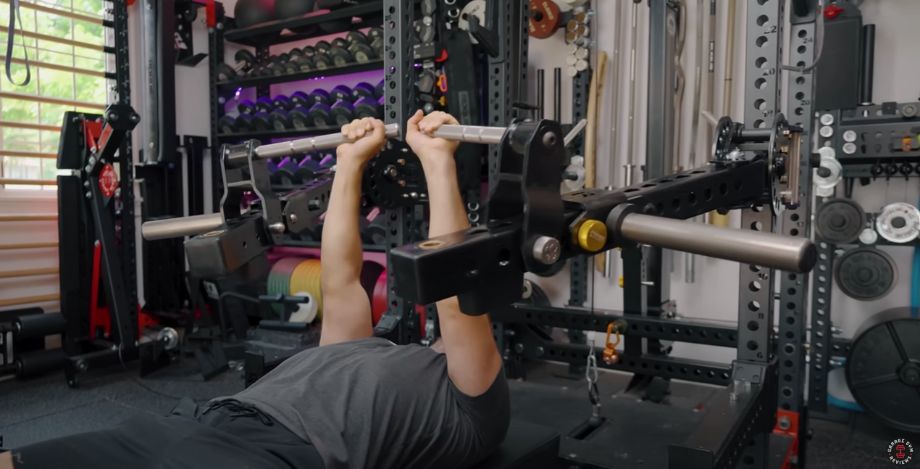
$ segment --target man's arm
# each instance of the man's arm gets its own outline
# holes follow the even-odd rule
[[[13,469],[12,457],[10,452],[5,452],[7,453],[0,454],[0,469]]]
[[[458,124],[454,117],[442,112],[436,112],[424,117],[419,110],[407,123],[406,140],[421,160],[427,183],[430,213],[429,238],[468,229],[469,225],[458,185],[454,154],[458,143],[431,137],[432,133],[444,124]],[[501,367],[501,359],[492,335],[491,321],[488,315],[473,316],[465,315],[460,311],[458,299],[454,297],[437,302],[437,306],[442,338],[447,359],[449,376],[456,387],[466,395],[477,396],[489,390]]]
[[[328,207],[325,216],[321,247],[321,286],[323,298],[323,320],[320,346],[368,337],[372,335],[371,307],[366,293],[361,285],[360,280],[363,258],[359,224],[362,174],[368,161],[380,151],[386,139],[383,123],[375,119],[360,119],[342,127],[342,132],[352,143],[340,145],[337,149],[337,164]]]

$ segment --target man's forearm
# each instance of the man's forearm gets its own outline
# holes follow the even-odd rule
[[[428,183],[428,193],[430,213],[429,230],[429,237],[434,237],[468,229],[469,224],[460,192],[453,155],[444,155],[439,158],[428,158],[436,162],[428,163],[423,167]]]
[[[361,193],[362,167],[340,166],[333,182],[329,205],[326,212],[322,236],[321,252],[322,286],[324,290],[341,287],[355,281],[359,281],[363,259],[359,222]]]

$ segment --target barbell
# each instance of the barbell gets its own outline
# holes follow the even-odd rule
[[[612,235],[632,242],[793,272],[805,272],[811,269],[816,258],[815,246],[809,239],[784,236],[770,233],[727,228],[636,213],[628,213],[618,218],[616,225],[609,227]],[[219,229],[226,222],[220,213],[146,222],[142,226],[142,235],[147,240],[153,240],[191,236]],[[349,141],[340,133],[325,135],[260,146],[254,149],[253,156],[262,159],[278,158],[332,149]],[[493,145],[503,143],[508,127],[496,127],[461,125],[442,125],[433,136],[461,142]],[[400,132],[399,124],[387,124],[384,129],[388,138],[398,137]],[[231,167],[239,167],[247,163],[244,157],[226,162]]]

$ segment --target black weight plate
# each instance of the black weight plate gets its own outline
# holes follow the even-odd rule
[[[865,226],[865,215],[860,205],[848,199],[832,199],[821,206],[815,218],[815,228],[819,237],[834,244],[854,243]]]
[[[248,132],[253,130],[253,119],[252,115],[248,114],[240,114],[235,121],[235,132]]]
[[[352,101],[352,89],[347,86],[343,85],[336,85],[330,92],[331,99],[335,101],[343,100],[346,101]]]
[[[310,108],[308,112],[309,117],[312,122],[312,126],[317,127],[324,127],[334,124],[334,119],[330,107],[324,103],[317,103]]]
[[[301,106],[297,106],[288,113],[292,127],[298,130],[304,130],[312,126],[313,124],[309,116],[309,112],[307,108]]]
[[[350,53],[351,53],[357,63],[367,63],[376,58],[376,54],[374,50],[369,46],[364,44],[356,44],[349,48]]]
[[[334,101],[331,95],[328,91],[321,89],[316,89],[311,91],[309,95],[312,99],[312,103],[321,103],[331,105]]]
[[[331,48],[331,44],[327,41],[323,40],[317,42],[314,46],[316,53],[321,54],[329,53],[328,52]]]
[[[337,67],[343,67],[349,64],[354,62],[352,55],[346,49],[339,47],[334,47],[329,51],[328,55],[331,59],[333,64]]]
[[[315,69],[320,70],[325,70],[331,67],[332,65],[331,59],[325,54],[318,54],[313,57],[313,62]]]
[[[353,44],[357,43],[364,44],[368,44],[368,39],[366,35],[360,31],[356,30],[349,32],[346,36],[348,42]]]
[[[274,110],[270,115],[272,126],[273,129],[279,131],[289,130],[293,127],[291,123],[290,119],[287,113],[282,110]]]
[[[351,122],[355,119],[355,110],[351,103],[339,99],[331,108],[333,119],[336,125],[343,126]]]
[[[294,105],[297,106],[307,107],[312,106],[315,102],[310,96],[305,93],[301,91],[296,91],[289,96]]]
[[[227,81],[235,79],[237,76],[237,72],[233,68],[226,64],[221,64],[218,66],[217,77],[217,81]]]
[[[352,87],[352,95],[353,101],[364,97],[375,98],[377,97],[376,91],[374,86],[366,82],[361,82]]]
[[[839,288],[848,296],[855,299],[866,301],[879,298],[890,292],[897,280],[897,267],[891,257],[885,252],[875,248],[866,247],[849,250],[837,259],[835,270],[835,279]]]
[[[308,72],[314,70],[314,63],[312,58],[304,56],[300,56],[290,62],[296,65],[297,69],[301,72]]]
[[[257,99],[256,106],[257,111],[267,113],[269,113],[273,111],[275,107],[274,101],[268,97],[261,97]]]
[[[272,122],[270,114],[263,112],[258,112],[252,116],[252,130],[257,131],[269,131],[272,127]]]
[[[354,103],[354,115],[356,119],[367,118],[380,118],[382,114],[382,110],[376,98],[362,98]]]
[[[256,105],[252,101],[248,100],[243,100],[239,102],[237,107],[238,111],[242,114],[251,114],[256,112]]]
[[[266,67],[269,71],[269,75],[274,76],[282,76],[287,73],[285,64],[281,62],[274,62]]]
[[[367,37],[372,40],[376,38],[383,38],[384,32],[382,28],[378,27],[373,27],[368,30]]]
[[[418,159],[404,142],[390,139],[381,153],[370,161],[363,180],[363,192],[368,198],[371,204],[385,209],[412,206],[420,202],[427,202],[427,189],[421,164]]]
[[[920,432],[920,318],[913,316],[910,308],[901,307],[885,311],[868,319],[852,343],[846,365],[846,376],[848,385],[855,399],[864,409],[890,426],[911,433]]]
[[[220,133],[227,134],[233,133],[236,129],[236,121],[233,117],[229,116],[224,116],[220,118],[218,126]]]
[[[273,101],[275,109],[279,109],[287,111],[293,109],[296,105],[292,99],[284,95],[279,95],[274,97]]]
[[[257,63],[257,60],[254,54],[248,50],[244,49],[240,49],[234,54],[234,58],[237,63],[243,63],[253,65]]]

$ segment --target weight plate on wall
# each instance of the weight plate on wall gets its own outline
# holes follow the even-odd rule
[[[866,247],[849,250],[837,260],[835,271],[835,279],[839,288],[848,296],[855,299],[865,301],[877,299],[889,293],[897,281],[898,274],[896,265],[891,257],[885,252],[875,248]]]
[[[559,7],[554,1],[548,0],[530,0],[529,34],[532,38],[545,39],[554,35],[561,22],[561,13]]]
[[[835,157],[835,151],[829,147],[824,147],[819,150],[820,156],[820,166],[814,170],[813,181],[816,191],[816,195],[820,197],[828,197],[833,196],[835,188],[842,178],[842,167]]]
[[[831,199],[822,205],[815,218],[815,227],[818,235],[826,241],[836,244],[843,244],[855,242],[865,225],[865,214],[860,205],[853,201],[846,199]]]
[[[908,432],[920,432],[920,321],[910,308],[902,307],[887,310],[868,319],[854,337],[847,360],[846,369],[847,383],[855,399],[864,409],[890,426]]]
[[[900,202],[886,205],[876,219],[876,229],[881,237],[893,243],[906,243],[912,241],[917,238],[920,227],[920,211],[914,206],[910,204]]]
[[[479,20],[479,24],[483,26],[485,25],[486,4],[484,0],[472,0],[461,10],[458,20],[458,28],[465,31],[469,31],[469,16],[475,16]],[[478,45],[478,41],[471,34],[471,42]]]

